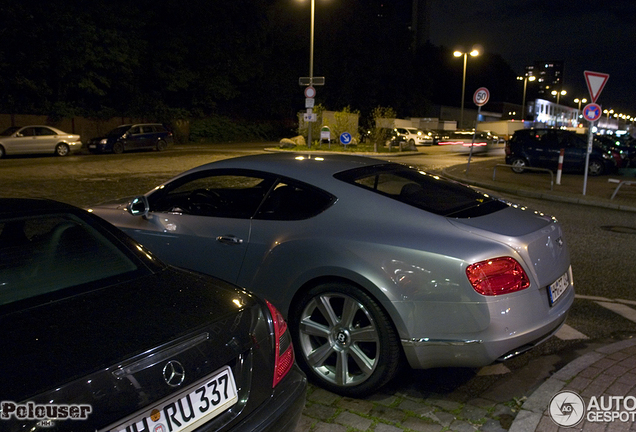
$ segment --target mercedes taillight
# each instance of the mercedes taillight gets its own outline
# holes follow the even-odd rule
[[[272,317],[274,329],[275,349],[275,361],[273,387],[277,385],[291,369],[295,360],[291,336],[286,323],[281,313],[268,301],[266,302]]]

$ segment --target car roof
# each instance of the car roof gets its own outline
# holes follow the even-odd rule
[[[184,175],[193,172],[210,169],[231,168],[237,168],[268,172],[313,183],[318,183],[326,178],[331,179],[336,173],[352,169],[376,165],[386,164],[387,162],[374,159],[369,157],[348,155],[331,154],[325,155],[284,152],[277,152],[226,159],[203,165],[188,171]]]

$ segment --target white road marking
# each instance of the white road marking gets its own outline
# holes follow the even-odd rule
[[[562,340],[570,340],[585,339],[589,339],[589,337],[568,325],[564,324],[555,335],[558,338]]]
[[[633,322],[636,322],[636,310],[630,307],[623,304],[597,301],[596,303],[603,307],[604,307],[620,315]]]
[[[480,369],[477,374],[478,376],[501,375],[506,374],[512,372],[502,363],[497,363],[492,365],[486,366]]]

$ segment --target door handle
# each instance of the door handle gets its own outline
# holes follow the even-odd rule
[[[235,236],[231,235],[221,235],[216,238],[217,241],[224,244],[231,245],[239,245],[243,243],[243,239],[241,239]]]

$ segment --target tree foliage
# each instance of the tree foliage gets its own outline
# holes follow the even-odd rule
[[[165,121],[173,118],[216,116],[248,122],[278,122],[291,130],[298,111],[304,108],[304,98],[297,78],[308,75],[309,51],[309,4],[290,0],[139,0],[135,2],[120,0],[65,0],[61,3],[31,0],[4,2],[0,5],[0,41],[0,111],[7,113],[31,113],[65,117],[77,115],[92,117],[130,116]],[[461,66],[444,47],[426,46],[414,51],[409,30],[410,15],[395,3],[376,0],[348,0],[335,2],[318,2],[316,17],[314,76],[325,76],[326,85],[318,88],[317,101],[334,112],[348,107],[369,114],[376,106],[392,106],[398,116],[426,116],[433,104],[460,104]],[[492,96],[503,100],[515,98],[514,75],[499,56],[484,56],[470,64],[472,70],[467,88],[479,79],[481,85],[488,85]]]

